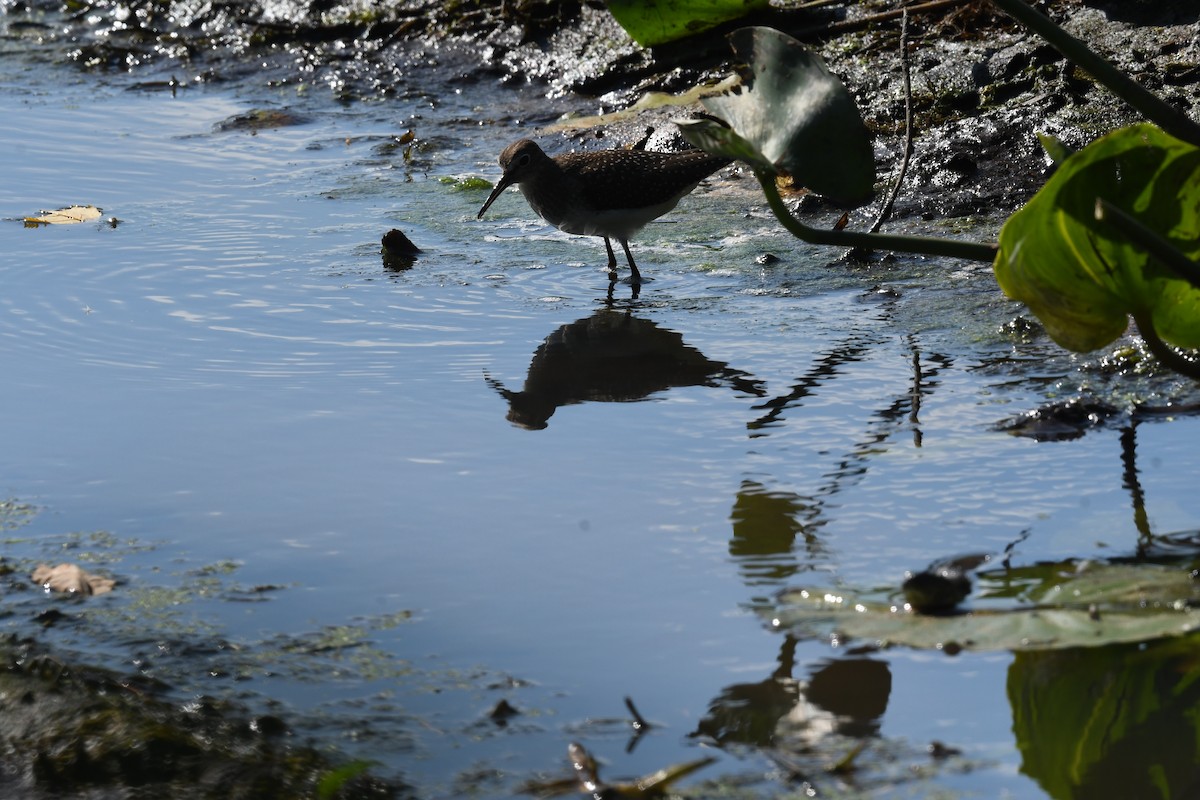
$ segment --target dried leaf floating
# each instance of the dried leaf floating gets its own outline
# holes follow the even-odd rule
[[[34,570],[31,577],[34,582],[41,585],[47,591],[84,595],[99,595],[111,591],[115,585],[115,580],[91,574],[74,564],[63,563],[56,566],[40,565]]]
[[[74,224],[91,221],[101,218],[101,209],[93,205],[79,206],[78,205],[49,212],[43,211],[40,216],[24,218],[25,227],[37,227],[42,225],[59,224]]]

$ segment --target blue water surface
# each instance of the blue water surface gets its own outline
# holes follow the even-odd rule
[[[565,773],[566,742],[577,738],[606,760],[606,774],[632,776],[712,752],[721,758],[706,774],[778,772],[757,749],[710,749],[701,723],[717,697],[740,685],[802,686],[833,661],[867,658],[890,675],[885,710],[870,717],[868,739],[895,756],[896,777],[877,764],[864,792],[953,790],[989,796],[1039,796],[1015,748],[1004,681],[1011,654],[946,654],[801,641],[780,676],[784,639],[753,612],[789,584],[898,585],[905,571],[962,552],[1012,552],[1019,563],[1131,551],[1139,538],[1117,426],[1099,426],[1070,441],[1040,442],[996,427],[1096,379],[1046,341],[1008,338],[1000,327],[1022,311],[1000,295],[987,267],[904,259],[856,265],[783,236],[744,177],[720,175],[634,241],[647,283],[636,300],[623,282],[608,300],[602,243],[547,229],[512,192],[476,221],[486,190],[459,188],[462,177],[497,178],[496,152],[527,129],[471,123],[486,101],[463,96],[437,110],[206,88],[136,92],[66,72],[15,71],[0,100],[0,373],[4,378],[0,493],[40,509],[8,547],[17,560],[69,559],[71,535],[107,530],[123,543],[107,567],[123,584],[96,604],[116,619],[99,648],[115,664],[189,636],[261,651],[277,638],[357,626],[370,646],[313,658],[311,675],[293,662],[243,659],[240,682],[202,662],[164,660],[163,670],[183,694],[223,693],[273,699],[298,726],[375,760],[429,797],[462,796],[462,775],[474,769],[491,797],[515,794],[525,778]],[[1196,527],[1196,420],[1185,418],[1138,426],[1137,470],[1156,534]],[[121,608],[150,587],[186,585],[211,565],[226,565],[215,594],[194,594],[162,619]],[[100,206],[100,221],[27,228],[18,219],[75,203]],[[397,227],[424,249],[410,270],[387,268],[378,241]],[[218,123],[260,107],[287,108],[298,118],[275,128],[218,130]],[[778,538],[750,541],[740,508],[778,513]],[[935,739],[959,747],[970,769],[932,768],[924,748]],[[627,753],[626,695],[658,726]],[[527,382],[553,387],[532,418],[511,412]],[[502,727],[486,715],[503,698],[523,713]],[[47,633],[80,650],[88,632]],[[704,365],[680,378],[670,365],[691,359]],[[256,586],[255,603],[229,597]]]

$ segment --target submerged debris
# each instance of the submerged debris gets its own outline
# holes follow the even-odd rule
[[[411,269],[421,251],[401,230],[391,229],[382,237],[381,246],[382,259],[385,268],[396,271]]]
[[[1066,441],[1080,438],[1089,430],[1099,426],[1120,413],[1119,409],[1107,403],[1079,398],[1073,398],[1064,402],[1051,403],[1031,411],[1013,420],[999,424],[998,429],[1016,436],[1027,437],[1039,441]]]
[[[222,132],[245,131],[254,134],[261,130],[265,130],[300,125],[308,122],[308,118],[289,109],[256,109],[243,113],[235,115],[217,123],[213,127],[213,131],[218,133]]]
[[[51,211],[42,211],[39,215],[22,218],[26,228],[50,225],[73,224],[92,221],[100,218],[102,210],[96,206],[90,205],[76,205]]]
[[[32,572],[31,579],[49,592],[58,592],[77,595],[95,595],[104,594],[112,590],[116,584],[114,580],[88,573],[76,564],[63,563],[56,566],[40,565]]]
[[[920,614],[941,614],[952,613],[971,592],[970,571],[987,562],[990,557],[986,554],[971,554],[950,559],[945,559],[934,562],[928,568],[917,573],[906,572],[902,589],[907,605]]]

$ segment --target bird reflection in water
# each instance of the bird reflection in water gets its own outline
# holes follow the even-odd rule
[[[513,391],[489,376],[486,381],[509,402],[508,420],[519,426],[536,430],[546,428],[549,420],[559,407],[588,401],[627,402],[644,399],[654,393],[675,387],[727,385],[739,392],[759,397],[766,395],[761,381],[722,362],[709,359],[696,349],[684,343],[681,335],[626,312],[603,308],[590,316],[563,326],[548,336],[534,353],[522,391]]]

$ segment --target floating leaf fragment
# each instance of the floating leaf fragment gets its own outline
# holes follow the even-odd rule
[[[40,565],[33,571],[31,579],[48,591],[82,595],[95,595],[107,593],[115,587],[115,580],[88,573],[76,564],[63,563],[53,567],[46,565]]]
[[[42,211],[39,216],[25,217],[23,221],[26,227],[37,227],[42,225],[61,224],[74,224],[91,221],[101,218],[101,209],[93,205],[81,206],[77,205],[53,211]]]

